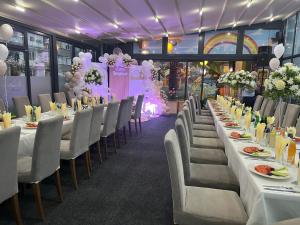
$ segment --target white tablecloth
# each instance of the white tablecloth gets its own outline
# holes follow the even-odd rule
[[[297,169],[289,167],[289,171],[293,177],[287,180],[281,181],[264,178],[249,171],[248,166],[254,163],[267,163],[263,161],[252,160],[247,156],[239,152],[244,147],[251,145],[251,144],[240,141],[235,141],[229,138],[229,134],[234,130],[224,129],[224,123],[219,120],[212,108],[211,102],[208,102],[210,109],[211,109],[218,135],[225,145],[225,152],[228,158],[228,166],[232,169],[238,180],[240,185],[240,196],[249,217],[247,225],[268,225],[278,221],[293,218],[300,217],[300,194],[294,193],[271,191],[264,189],[263,185],[273,185],[277,186],[282,185],[298,188],[295,184],[291,183],[297,180]]]

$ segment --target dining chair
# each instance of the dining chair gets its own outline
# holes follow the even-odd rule
[[[218,138],[197,137],[195,137],[193,135],[192,122],[190,116],[189,109],[186,107],[184,107],[183,110],[184,114],[183,115],[185,116],[187,123],[187,128],[191,146],[196,147],[210,148],[223,149],[225,148],[224,143]]]
[[[286,110],[287,106],[287,103],[282,101],[281,103],[280,101],[277,105],[274,113],[275,121],[274,123],[275,127],[281,127]]]
[[[191,96],[189,100],[190,101],[186,101],[187,105],[188,105],[190,110],[191,116],[193,123],[198,124],[205,124],[214,125],[214,122],[212,116],[208,116],[196,115],[195,105],[194,100]]]
[[[299,218],[295,218],[281,221],[276,223],[271,224],[273,225],[299,225],[300,223],[300,216]]]
[[[2,112],[6,111],[5,105],[3,100],[0,96],[0,112]]]
[[[0,178],[1,182],[0,195],[0,203],[4,202],[5,200],[10,199],[15,219],[17,225],[23,225],[22,221],[19,204],[18,195],[17,169],[17,155],[19,143],[20,135],[21,128],[17,126],[1,130],[0,131],[0,147],[1,145],[0,152],[1,155],[0,160]]]
[[[91,122],[89,138],[89,142],[90,150],[94,147],[97,149],[100,163],[102,162],[102,156],[100,146],[101,125],[102,123],[104,111],[104,105],[98,105],[93,107],[93,112]]]
[[[73,90],[69,90],[67,93],[67,101],[69,105],[71,105],[72,99],[76,98],[75,94]]]
[[[77,177],[76,170],[76,158],[84,154],[85,156],[85,165],[87,172],[88,178],[92,174],[90,173],[89,148],[89,141],[90,129],[93,111],[92,109],[86,109],[81,111],[77,111],[74,118],[70,140],[61,140],[60,155],[61,160],[66,160],[70,161],[71,173],[74,188],[77,189],[78,187]]]
[[[51,110],[50,106],[50,102],[52,102],[52,99],[50,94],[39,94],[38,97],[39,104],[41,107],[42,112],[47,112]]]
[[[26,116],[25,105],[29,105],[31,104],[29,100],[28,96],[17,96],[12,98],[13,100],[16,111],[16,114],[18,118],[23,117],[25,114]]]
[[[120,103],[119,109],[118,111],[118,115],[116,127],[116,133],[118,146],[120,149],[120,131],[123,131],[124,142],[125,144],[127,143],[126,138],[126,126],[128,121],[127,119],[128,113],[128,109],[129,99],[122,99]]]
[[[186,134],[182,134],[184,131],[184,127],[182,119],[177,119],[175,123],[176,130],[177,136],[180,146],[179,145],[182,158],[184,175],[185,181],[185,185],[190,186],[195,186],[212,188],[221,189],[231,190],[239,193],[239,186],[235,176],[232,171],[228,166],[224,165],[219,165],[192,163],[190,161],[191,155],[189,150],[189,144],[187,141]]]
[[[247,223],[248,217],[241,201],[237,193],[232,191],[190,186],[185,185],[183,165],[179,147],[178,139],[174,130],[170,130],[165,136],[164,143],[169,169],[171,183],[173,204],[173,216],[174,224],[178,224],[193,225],[197,224],[216,225],[244,225]]]
[[[185,124],[187,123],[184,117],[178,117],[178,118],[175,123],[175,128],[179,141],[180,146],[183,150],[183,148],[187,148],[187,150],[190,155],[190,160],[192,163],[205,164],[209,164],[226,165],[228,164],[228,160],[223,150],[217,149],[200,148],[196,148],[190,147],[190,141],[187,132]]]
[[[269,101],[269,99],[268,98],[264,98],[260,109],[259,110],[260,115],[263,116],[264,114],[264,112]]]
[[[131,127],[131,118],[133,106],[134,98],[134,96],[129,96],[128,99],[129,100],[128,105],[127,118],[128,124],[128,128],[130,136],[132,136]]]
[[[262,115],[265,117],[272,116],[274,115],[274,113],[276,106],[277,102],[273,100],[269,99],[266,106],[264,111]]]
[[[253,111],[258,111],[261,107],[264,97],[260,95],[259,94],[256,98],[253,108]]]
[[[137,120],[139,120],[140,133],[141,131],[142,133],[141,118],[141,114],[143,103],[144,95],[138,95],[137,101],[135,107],[134,113],[132,114],[131,118],[134,119],[135,123],[135,126],[136,134],[138,134],[137,124]]]
[[[58,194],[60,201],[63,201],[63,197],[61,185],[60,174],[60,151],[59,153],[60,145],[60,141],[62,129],[63,121],[63,116],[58,116],[53,118],[42,120],[38,123],[38,127],[36,133],[34,143],[33,152],[32,156],[24,156],[19,158],[17,163],[18,169],[18,182],[20,183],[31,184],[33,187],[37,211],[41,219],[45,220],[45,215],[42,203],[40,188],[40,183],[46,178],[52,175],[55,175],[56,182],[56,186]]]
[[[201,103],[200,94],[198,95],[194,95],[195,103],[198,110],[197,110],[199,115],[207,116],[211,116],[211,113],[209,109],[203,109],[201,105]]]
[[[297,120],[298,116],[299,118],[300,110],[300,106],[298,105],[292,104],[288,104],[287,107],[283,120],[282,127],[284,128],[288,127],[292,127],[296,126]]]
[[[116,125],[118,116],[119,104],[121,103],[117,102],[112,102],[108,104],[104,119],[104,123],[103,124],[101,127],[101,135],[100,135],[104,143],[104,155],[106,159],[107,157],[107,140],[109,136],[112,136],[113,138],[113,142],[115,153],[117,152],[116,139]]]
[[[54,93],[54,98],[56,103],[67,103],[66,96],[64,92],[57,92],[59,93]]]

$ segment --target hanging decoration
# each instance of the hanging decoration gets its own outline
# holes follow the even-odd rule
[[[126,54],[124,54],[120,51],[114,51],[114,53],[110,55],[107,53],[106,52],[103,56],[99,57],[99,62],[107,64],[107,66],[112,67],[116,66],[123,67],[129,67],[132,65],[138,65],[137,61],[134,59],[132,59],[130,55]],[[115,48],[118,49],[120,48]]]
[[[282,43],[275,46],[274,51],[275,58],[272,58],[269,63],[270,68],[274,71],[278,69],[280,66],[280,59],[283,55],[285,51],[285,48],[283,44]]]

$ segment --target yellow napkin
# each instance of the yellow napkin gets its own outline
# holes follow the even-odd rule
[[[256,142],[259,143],[260,143],[263,138],[264,134],[264,132],[266,125],[265,123],[260,123],[257,125],[256,136]]]
[[[78,111],[81,111],[82,109],[82,105],[81,100],[77,100]]]
[[[96,106],[97,102],[96,104],[96,98],[93,97],[91,101],[92,105],[92,106]]]
[[[279,135],[277,137],[276,135],[275,142],[275,159],[278,161],[280,161],[284,152],[284,149],[285,151],[287,145],[289,144],[290,140],[289,138],[281,137],[283,136]]]
[[[8,128],[11,127],[11,113],[3,113],[2,117],[3,121],[3,126],[4,128]]]
[[[245,125],[246,129],[250,129],[251,123],[251,112],[247,112],[245,116]]]
[[[83,104],[86,105],[88,104],[88,98],[89,97],[85,96],[83,98]]]
[[[32,106],[30,105],[25,105],[25,110],[27,117],[31,115],[32,110]]]
[[[67,107],[66,103],[62,103],[61,108],[62,113],[65,117],[67,113]]]
[[[234,115],[236,110],[236,106],[232,106],[230,111],[232,116],[233,115]]]
[[[71,100],[71,106],[73,110],[74,108],[75,99],[73,97]]]
[[[107,96],[105,96],[104,99],[104,104],[107,104],[108,102]]]
[[[240,122],[242,115],[243,110],[241,108],[237,108],[239,109],[236,109],[236,119]]]
[[[39,121],[41,118],[41,107],[40,106],[35,108],[36,121]]]
[[[274,124],[275,121],[275,117],[274,116],[271,116],[267,117],[267,124],[270,125]]]
[[[288,134],[292,134],[293,137],[297,136],[296,135],[296,128],[294,127],[287,127],[287,132]]]
[[[49,102],[51,111],[56,111],[56,103],[54,102],[50,102],[52,101]]]

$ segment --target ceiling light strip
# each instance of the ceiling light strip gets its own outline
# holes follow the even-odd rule
[[[260,16],[271,6],[272,3],[273,5],[274,1],[275,0],[270,0],[266,6],[253,18],[249,25],[252,25],[254,22],[255,24],[255,22],[259,17]]]
[[[225,0],[223,5],[222,10],[216,25],[215,28],[216,31],[218,29],[224,14],[225,10],[227,6],[228,0]]]
[[[144,0],[144,1],[151,11],[153,15],[153,16],[158,18],[158,21],[161,26],[163,29],[165,33],[167,33],[167,29],[166,28],[159,17],[157,15],[153,7],[149,1],[150,0]]]

